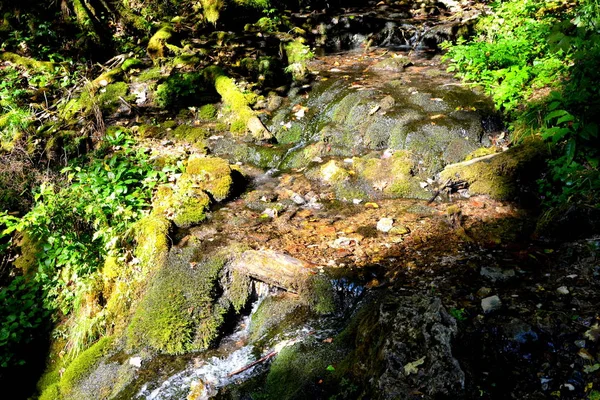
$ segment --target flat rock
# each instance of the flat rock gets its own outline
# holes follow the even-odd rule
[[[252,278],[286,290],[290,292],[297,293],[315,271],[314,266],[281,252],[269,250],[247,250],[230,263],[230,268],[246,275]]]

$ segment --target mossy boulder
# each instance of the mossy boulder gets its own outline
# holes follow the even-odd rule
[[[166,53],[167,43],[173,35],[173,27],[169,24],[162,24],[159,28],[150,39],[147,48],[147,52],[150,57],[155,61],[161,58],[165,57]]]
[[[548,146],[538,137],[529,137],[521,144],[512,148],[505,152],[491,155],[452,165],[447,166],[440,174],[442,180],[465,180],[469,185],[469,193],[474,194],[484,194],[499,200],[514,200],[524,194],[535,182],[544,166],[544,159],[548,152]]]
[[[201,188],[211,195],[215,201],[222,201],[229,197],[233,188],[233,183],[232,170],[228,162],[224,159],[212,157],[204,157],[197,155],[192,155],[188,160],[186,167],[186,172],[181,176],[180,180],[185,182],[188,181]]]
[[[404,69],[412,64],[411,60],[405,56],[393,56],[380,61],[372,66],[371,66],[370,70],[375,72],[382,73],[399,73],[404,71]]]
[[[198,188],[194,187],[193,182],[188,179],[180,179],[177,185],[162,185],[158,187],[153,204],[153,214],[165,217],[172,221],[179,227],[183,228],[188,227],[203,221],[209,208],[211,201],[209,197],[205,192]]]
[[[144,268],[151,269],[156,265],[162,265],[169,249],[170,242],[168,236],[171,227],[171,223],[162,215],[154,213],[143,218],[136,223],[134,227],[134,234],[136,245],[134,253]]]
[[[268,296],[261,302],[257,310],[252,316],[249,328],[250,333],[249,338],[251,342],[263,341],[267,343],[288,328],[296,326],[304,321],[309,312],[305,302],[295,295],[284,292],[276,296]]]
[[[233,308],[232,303],[225,293],[235,292],[220,286],[221,277],[231,249],[225,249],[209,257],[204,257],[201,250],[192,246],[182,249],[174,248],[170,253],[164,267],[154,276],[134,315],[128,330],[127,341],[130,348],[148,347],[165,354],[176,354],[205,349],[218,337],[222,325],[228,312]],[[234,300],[240,301],[238,293]],[[241,309],[242,304],[238,303],[237,309]]]
[[[46,399],[73,399],[80,398],[78,392],[78,384],[84,380],[94,369],[98,364],[102,358],[106,356],[111,350],[114,339],[113,337],[104,337],[88,349],[83,352],[68,365],[58,383],[47,386],[40,397]]]

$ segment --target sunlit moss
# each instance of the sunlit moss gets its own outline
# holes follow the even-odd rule
[[[470,194],[486,194],[493,198],[501,200],[508,200],[514,198],[519,192],[521,179],[527,176],[535,176],[547,152],[547,146],[538,138],[532,137],[525,140],[523,144],[514,147],[490,159],[468,164],[461,163],[449,166],[442,171],[441,175],[442,179],[465,180],[469,185]]]
[[[219,18],[220,12],[224,5],[224,0],[200,0],[203,10],[203,14],[206,20],[210,23],[215,24]]]
[[[224,304],[215,303],[219,274],[227,259],[222,255],[217,255],[205,260],[201,260],[201,255],[194,247],[181,250],[175,250],[170,253],[166,264],[153,279],[149,288],[136,311],[128,331],[128,342],[130,347],[148,346],[166,354],[179,354],[190,351],[204,349],[215,339],[228,307]]]
[[[181,180],[185,181],[189,180],[200,186],[204,190],[211,194],[216,201],[221,201],[227,198],[231,193],[233,181],[231,168],[226,160],[220,158],[208,157],[201,157],[193,154],[188,160],[186,168],[186,173],[182,175]]]
[[[152,59],[156,61],[156,60],[165,56],[165,49],[167,42],[172,36],[173,32],[173,27],[169,24],[163,24],[154,34],[150,39],[147,48],[147,52]]]
[[[166,256],[168,251],[170,242],[168,238],[170,227],[170,222],[164,217],[156,214],[152,214],[143,218],[135,224],[134,228],[136,244],[134,254],[139,260],[141,265],[149,269],[153,264],[160,265]]]
[[[64,372],[58,386],[60,393],[64,395],[70,395],[74,390],[77,384],[85,378],[92,370],[95,367],[102,357],[106,356],[110,350],[114,339],[113,337],[104,337],[85,351],[81,353],[78,357],[71,362]],[[51,385],[47,390],[53,387]]]
[[[192,181],[186,179],[182,180],[180,179],[176,188],[165,185],[160,186],[157,191],[153,205],[155,214],[164,216],[173,221],[179,227],[189,227],[202,221],[206,218],[206,214],[211,202],[209,196],[200,189],[195,187]]]

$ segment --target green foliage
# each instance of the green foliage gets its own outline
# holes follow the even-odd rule
[[[8,368],[24,364],[27,353],[27,346],[44,332],[43,328],[48,326],[49,313],[41,305],[42,292],[39,283],[20,276],[13,279],[8,286],[0,289],[0,368]]]
[[[516,133],[539,132],[544,139],[552,144],[553,155],[549,162],[550,173],[539,184],[546,205],[553,206],[567,202],[579,202],[598,203],[597,193],[600,186],[599,164],[600,154],[597,144],[600,121],[597,111],[600,106],[600,37],[598,31],[600,13],[597,0],[584,0],[574,4],[557,1],[530,0],[526,1],[512,0],[494,4],[494,13],[478,23],[478,36],[471,42],[460,41],[454,46],[447,44],[448,54],[444,57],[451,62],[449,69],[465,79],[480,83],[488,93],[492,95],[498,107],[506,112],[515,122]]]
[[[139,219],[143,210],[148,207],[152,188],[165,176],[163,172],[153,170],[144,151],[133,148],[131,140],[122,132],[118,130],[113,135],[107,137],[107,143],[115,152],[86,164],[65,168],[63,172],[67,182],[64,187],[57,189],[51,185],[42,185],[35,197],[35,205],[23,218],[16,220],[3,217],[0,221],[6,225],[5,235],[17,230],[28,234],[40,244],[43,250],[38,259],[38,273],[36,278],[41,284],[45,292],[45,306],[51,309],[58,308],[65,314],[69,313],[79,293],[85,289],[87,277],[101,266],[103,258],[109,253],[118,251],[121,238],[133,223]]]
[[[286,72],[291,73],[294,80],[301,80],[305,78],[308,71],[307,72],[306,62],[314,58],[314,54],[311,50],[310,47],[304,44],[302,39],[297,39],[290,42],[285,45],[285,51],[287,56],[288,64],[285,70]]]

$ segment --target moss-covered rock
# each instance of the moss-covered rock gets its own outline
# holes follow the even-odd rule
[[[116,82],[118,83],[109,84],[104,88],[99,90],[96,99],[101,111],[105,113],[110,114],[114,113],[126,98],[129,89],[128,85],[124,82]]]
[[[521,144],[512,148],[505,152],[448,166],[441,173],[442,180],[465,180],[469,185],[470,194],[484,194],[499,200],[513,200],[523,192],[527,191],[527,187],[534,183],[543,167],[543,161],[548,151],[547,145],[538,137],[530,137]]]
[[[190,247],[181,250],[176,248],[170,253],[165,266],[156,274],[136,311],[128,330],[128,346],[135,348],[146,346],[167,354],[179,354],[190,351],[205,349],[218,335],[219,329],[230,306],[229,301],[224,297],[217,297],[219,275],[226,261],[226,256],[220,253],[204,260],[198,249]]]
[[[249,328],[250,333],[249,338],[251,342],[263,341],[267,342],[288,328],[296,326],[308,316],[308,308],[305,302],[297,296],[287,293],[283,293],[276,296],[269,296],[262,301],[256,311],[252,316]]]
[[[204,18],[210,23],[215,24],[219,18],[221,9],[223,8],[225,2],[222,0],[201,0],[200,2],[202,5]]]
[[[286,71],[290,72],[294,80],[303,80],[306,76],[308,72],[307,66],[307,62],[313,58],[314,56],[309,46],[305,45],[303,39],[299,38],[288,43],[284,46],[288,63],[288,67],[286,67]]]
[[[150,39],[147,48],[147,52],[150,57],[155,61],[162,58],[166,55],[166,45],[168,41],[172,37],[173,33],[173,27],[169,24],[163,24],[154,34]]]
[[[254,111],[250,108],[247,96],[238,88],[233,80],[225,75],[224,71],[217,67],[210,67],[205,70],[205,75],[208,80],[213,82],[216,90],[222,98],[226,105],[230,107],[234,115],[234,119],[232,122],[232,132],[237,133],[242,133],[249,130],[255,138],[262,140],[270,139],[272,136],[259,119]]]
[[[211,121],[216,119],[217,113],[217,108],[212,104],[206,104],[202,106],[201,106],[198,111],[198,117],[203,120]]]
[[[20,56],[18,54],[6,51],[0,52],[0,60],[4,61],[9,62],[18,66],[30,69],[36,71],[44,71],[51,72],[54,70],[55,64],[51,62],[41,61],[36,60],[32,58]]]
[[[157,190],[153,204],[153,213],[160,216],[163,216],[171,220],[179,227],[188,227],[203,221],[206,217],[206,213],[210,205],[211,201],[208,195],[203,191],[193,186],[193,182],[188,179],[180,180],[177,186],[167,185],[161,185]]]
[[[114,337],[104,337],[81,354],[71,362],[64,372],[58,384],[58,390],[62,397],[71,398],[78,398],[75,392],[77,389],[77,384],[83,380],[87,375],[91,373],[94,368],[102,358],[108,354],[114,341]],[[52,385],[45,389],[56,392]]]
[[[206,144],[205,140],[210,134],[206,129],[199,127],[194,127],[184,124],[179,126],[173,130],[172,135],[179,140],[183,140],[196,145],[197,148],[204,149],[206,148]]]
[[[231,168],[226,160],[220,158],[208,157],[203,157],[196,155],[192,155],[188,160],[186,167],[186,172],[182,175],[181,180],[188,180],[192,181],[206,191],[217,201],[223,201],[231,194],[233,181]]]
[[[162,215],[154,213],[143,218],[134,225],[134,232],[136,244],[134,254],[139,259],[141,266],[151,270],[153,266],[162,264],[168,252],[170,243],[168,236],[171,226],[170,222]]]

